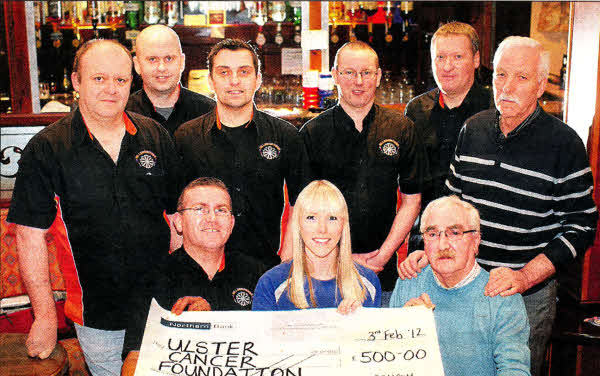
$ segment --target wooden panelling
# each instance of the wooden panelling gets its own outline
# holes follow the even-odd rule
[[[12,111],[16,113],[32,113],[31,87],[29,77],[29,63],[27,43],[27,34],[25,22],[25,3],[20,1],[8,1],[3,3],[5,18],[5,34],[7,38],[7,53],[9,61],[9,71],[11,86],[11,101]]]

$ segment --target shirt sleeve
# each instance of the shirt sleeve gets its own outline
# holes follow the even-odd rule
[[[287,170],[285,178],[288,191],[289,203],[293,206],[297,197],[300,192],[310,181],[310,165],[307,151],[303,141],[297,129],[285,130],[289,132],[287,145],[288,149],[287,158]]]
[[[252,305],[252,311],[277,311],[277,303],[275,299],[275,293],[272,281],[267,272],[259,279],[255,290]]]
[[[38,134],[31,139],[25,148],[19,161],[19,166],[10,206],[7,222],[43,229],[49,228],[56,216],[57,210],[56,199],[58,194],[56,184],[56,168],[58,164],[55,160],[54,153],[49,142]]]
[[[561,224],[561,231],[557,237],[550,241],[542,252],[553,264],[557,269],[561,266],[584,254],[586,249],[593,241],[595,234],[598,215],[597,209],[592,197],[593,179],[583,142],[575,135],[573,142],[564,144],[560,152],[561,158],[561,164],[555,184],[555,190],[553,199],[555,203],[553,214],[556,218],[555,222]]]
[[[422,192],[424,169],[426,165],[426,161],[423,149],[422,143],[419,138],[413,122],[407,118],[403,119],[405,130],[404,144],[400,146],[404,152],[403,157],[399,161],[398,173],[399,171],[398,182],[401,192],[405,194],[417,194]]]
[[[374,297],[370,296],[366,298],[370,301],[364,303],[363,306],[368,307],[380,308],[382,301],[382,291],[380,282],[378,277],[375,273],[370,270],[366,270],[365,273],[366,278],[369,280],[375,289]]]
[[[162,147],[164,158],[166,161],[166,166],[165,166],[167,178],[166,182],[169,182],[165,188],[167,191],[167,201],[166,210],[168,214],[176,213],[177,207],[177,201],[180,193],[183,188],[183,164],[180,157],[175,148],[174,142],[166,130],[161,130],[162,143]]]
[[[530,376],[530,352],[528,344],[530,329],[524,303],[520,293],[506,298],[498,297],[501,301],[496,314],[494,326],[493,345],[493,354],[498,376]]]

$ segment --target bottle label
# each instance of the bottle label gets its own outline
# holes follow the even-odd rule
[[[130,2],[126,2],[124,5],[124,10],[127,12],[135,12],[139,11],[140,6],[139,3],[135,2],[136,3]]]

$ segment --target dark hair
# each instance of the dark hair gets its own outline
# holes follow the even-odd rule
[[[99,38],[97,39],[92,39],[84,43],[77,51],[74,59],[72,72],[76,72],[79,79],[81,78],[80,72],[79,72],[81,61],[84,55],[95,46],[98,44],[103,44],[107,43],[112,44],[121,48],[127,55],[133,67],[133,62],[131,52],[124,46],[115,40],[109,39],[103,39]]]
[[[213,187],[218,188],[224,190],[228,194],[230,205],[232,204],[230,195],[227,186],[220,179],[212,177],[201,177],[194,180],[187,185],[182,191],[178,199],[177,204],[177,210],[182,209],[184,198],[187,191],[198,187]]]
[[[257,76],[260,71],[260,61],[256,52],[253,46],[249,43],[243,41],[239,39],[232,39],[228,38],[221,41],[213,46],[210,51],[208,55],[207,61],[207,65],[209,70],[209,74],[212,78],[212,70],[215,56],[222,50],[227,49],[227,50],[236,51],[242,49],[248,50],[251,54],[254,66],[255,72]]]

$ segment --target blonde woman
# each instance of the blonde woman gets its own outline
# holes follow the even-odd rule
[[[259,279],[253,299],[252,310],[289,310],[313,308],[337,308],[340,313],[350,313],[360,306],[377,307],[381,306],[381,288],[377,276],[370,270],[353,262],[352,257],[347,205],[341,192],[331,183],[325,180],[311,182],[299,195],[293,211],[291,232],[293,253],[292,261],[280,264],[267,272]]]

